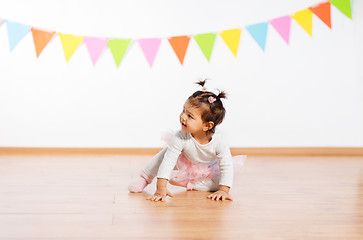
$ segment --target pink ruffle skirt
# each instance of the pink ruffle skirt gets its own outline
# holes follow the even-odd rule
[[[174,182],[181,186],[186,186],[188,190],[192,190],[194,182],[199,181],[211,179],[219,179],[220,175],[219,165],[217,161],[211,165],[199,164],[194,164],[188,160],[184,153],[182,153],[177,160],[176,169],[170,182]],[[236,172],[241,169],[246,158],[246,154],[232,157],[234,170]]]

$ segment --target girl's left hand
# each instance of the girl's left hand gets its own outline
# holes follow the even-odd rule
[[[220,200],[224,201],[225,200],[229,200],[233,201],[229,193],[226,192],[221,190],[219,190],[215,192],[208,196],[207,198],[210,198],[212,200],[216,200],[216,201]]]

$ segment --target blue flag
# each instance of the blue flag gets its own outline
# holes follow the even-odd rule
[[[31,26],[25,25],[19,23],[13,22],[6,20],[6,22],[8,34],[9,43],[10,47],[10,51],[12,51],[15,47],[24,37],[30,30],[31,28]]]
[[[246,27],[248,31],[258,44],[264,52],[265,48],[267,35],[268,23],[269,22],[262,22],[264,23],[253,24],[255,25],[250,25]]]

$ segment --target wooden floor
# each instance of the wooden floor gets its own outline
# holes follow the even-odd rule
[[[58,239],[90,239],[94,240],[121,239],[220,239],[272,240],[276,239],[287,240],[313,240],[317,239],[336,240],[363,240],[363,157],[248,157],[243,170],[235,176],[235,184],[231,191],[234,201],[216,202],[205,198],[210,193],[193,191],[186,192],[183,188],[171,186],[175,196],[164,203],[154,203],[144,199],[155,191],[155,180],[143,193],[130,194],[127,189],[128,182],[138,174],[151,156],[83,155],[46,155],[18,155],[0,156],[0,239]]]

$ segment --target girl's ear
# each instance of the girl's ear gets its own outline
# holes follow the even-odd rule
[[[203,131],[205,131],[206,132],[214,127],[214,122],[210,121],[206,123],[205,124],[205,125],[203,129]]]

